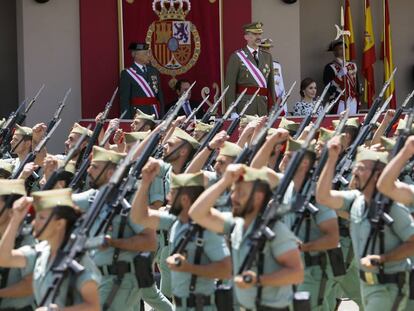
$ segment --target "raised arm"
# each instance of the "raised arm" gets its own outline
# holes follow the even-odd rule
[[[263,145],[259,150],[253,159],[250,167],[256,168],[260,168],[264,166],[267,166],[270,158],[277,145],[287,140],[289,136],[289,132],[284,129],[277,129],[275,133],[267,137],[266,141]]]
[[[14,250],[15,244],[15,240],[19,230],[21,224],[23,220],[26,216],[29,208],[32,202],[32,199],[28,197],[22,197],[14,202],[13,207],[13,214],[11,219],[7,227],[5,232],[0,241],[0,266],[5,267],[14,268],[24,268],[27,264],[26,258],[23,253],[19,250]]]
[[[151,184],[160,171],[160,163],[156,159],[150,158],[143,168],[142,171],[142,178],[141,183],[136,193],[132,203],[130,217],[133,222],[138,224],[146,228],[157,229],[159,225],[160,221],[160,212],[156,210],[150,209],[148,202],[148,195]]]
[[[339,191],[332,190],[332,182],[334,175],[336,163],[342,148],[340,138],[339,136],[334,136],[328,143],[328,148],[329,154],[328,159],[323,169],[318,181],[316,191],[316,199],[317,203],[321,204],[333,209],[339,209],[343,206],[344,202],[343,197]]]
[[[209,157],[213,151],[217,149],[222,147],[225,141],[227,141],[229,137],[226,132],[226,131],[223,130],[216,134],[213,138],[208,144],[207,147],[202,150],[198,154],[190,163],[185,172],[186,173],[196,173],[200,171],[204,166]]]
[[[380,125],[377,129],[374,134],[371,142],[371,146],[377,144],[379,144],[381,141],[381,137],[383,136],[388,125],[391,121],[395,114],[395,110],[391,109],[389,111],[388,109]]]
[[[414,189],[407,184],[399,181],[398,178],[401,172],[406,164],[414,153],[414,136],[410,136],[407,140],[404,146],[400,151],[387,165],[383,171],[377,183],[377,189],[382,193],[390,198],[395,201],[407,205],[411,205],[414,201]]]

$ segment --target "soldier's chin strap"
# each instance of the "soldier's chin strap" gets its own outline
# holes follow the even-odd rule
[[[168,162],[168,161],[171,157],[174,154],[187,143],[186,141],[182,141],[174,150],[169,153],[170,154],[165,155],[163,160],[166,162]]]
[[[54,208],[52,212],[49,216],[46,221],[46,222],[39,232],[34,235],[35,239],[38,239],[43,233],[46,229],[49,224],[55,215],[55,210]]]
[[[180,195],[181,195],[181,188],[179,188],[173,202],[172,203],[170,210],[169,209],[170,214],[177,216],[181,213],[182,209],[181,207],[177,207],[177,203]]]
[[[253,204],[254,194],[256,191],[258,187],[259,182],[257,180],[255,181],[254,181],[252,189],[249,195],[249,197],[245,205],[244,206],[243,212],[241,213],[240,217],[244,218],[246,216],[248,207],[252,205]]]
[[[17,148],[24,140],[24,135],[12,149],[11,149],[10,153],[12,153],[12,155]]]
[[[92,180],[92,181],[96,186],[98,185],[97,182],[101,177],[107,168],[109,167],[110,163],[108,160],[105,165],[96,178],[93,178],[93,177],[89,175]]]
[[[358,190],[362,192],[364,191],[370,182],[373,177],[375,173],[378,169],[379,163],[380,163],[378,159],[377,161],[375,161],[374,165],[368,178],[366,182],[363,187],[362,187],[359,189]]]

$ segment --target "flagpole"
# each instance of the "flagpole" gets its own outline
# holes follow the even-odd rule
[[[119,68],[119,72],[121,72],[124,68],[124,46],[123,25],[123,7],[122,0],[117,0],[117,5],[118,33],[118,49],[119,57],[118,55]]]
[[[348,99],[347,94],[348,94],[347,89],[347,77],[345,73],[346,67],[346,60],[345,33],[345,29],[344,10],[344,6],[341,6],[341,18],[342,38],[343,58],[343,64],[342,64],[344,76],[343,75],[344,83],[344,91],[345,89],[344,96],[345,99],[344,104],[344,108],[346,109],[348,108],[347,99]]]

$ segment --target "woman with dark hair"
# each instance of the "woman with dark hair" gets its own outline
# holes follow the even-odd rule
[[[294,107],[293,115],[298,116],[303,116],[311,114],[314,108],[315,104],[315,99],[317,91],[317,87],[316,82],[314,79],[308,77],[301,81],[300,89],[301,101],[297,102]],[[323,110],[322,106],[318,108],[317,114],[321,113]]]
[[[31,193],[32,197],[22,197],[13,204],[12,216],[5,233],[0,242],[0,266],[9,267],[24,268],[33,273],[33,291],[36,304],[40,305],[44,296],[54,279],[53,269],[57,266],[62,258],[64,248],[72,230],[81,213],[75,206],[71,197],[71,189],[59,189]],[[71,306],[70,310],[77,311],[99,311],[100,307],[98,290],[99,278],[99,273],[88,255],[84,255],[79,262],[85,269],[77,275],[70,274],[62,283],[53,304],[38,307],[35,311],[52,310],[56,311],[65,310],[65,306]],[[34,247],[24,246],[15,250],[15,238],[19,230],[21,223],[26,216],[28,210],[32,203],[36,212],[34,224],[34,234],[41,242]]]

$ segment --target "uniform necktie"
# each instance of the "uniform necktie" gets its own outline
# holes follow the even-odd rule
[[[147,72],[147,70],[146,66],[143,66],[142,69],[144,74],[148,73]]]
[[[253,56],[257,66],[259,65],[258,56],[258,52],[257,51],[253,51]]]
[[[185,102],[183,106],[184,111],[187,117],[188,116],[190,115],[192,111],[189,101],[188,100],[186,101]]]

